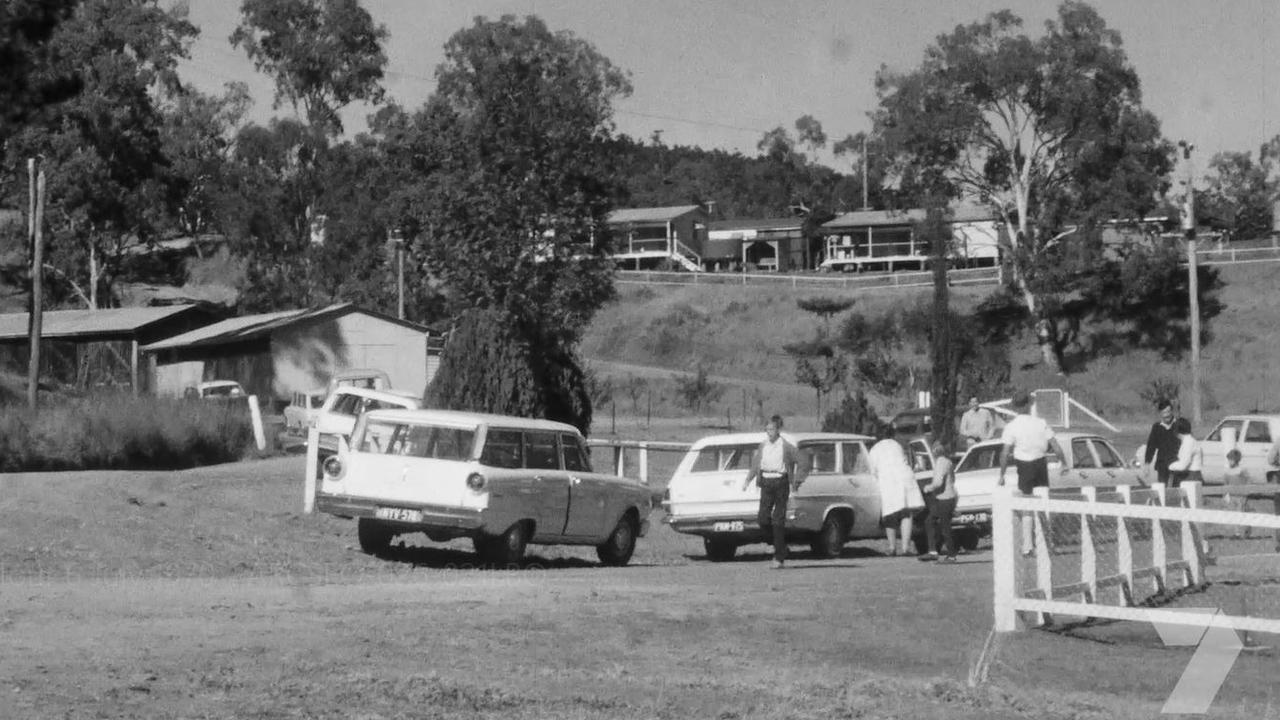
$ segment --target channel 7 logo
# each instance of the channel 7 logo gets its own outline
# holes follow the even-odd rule
[[[1153,624],[1163,643],[1170,647],[1195,647],[1196,650],[1162,709],[1162,714],[1206,714],[1236,659],[1245,646],[1233,628],[1208,624],[1194,625],[1166,623],[1152,620]],[[1220,614],[1218,608],[1188,608],[1178,611],[1192,614],[1208,615],[1212,618]]]

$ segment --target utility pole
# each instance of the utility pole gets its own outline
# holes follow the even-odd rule
[[[405,318],[404,277],[404,267],[405,239],[401,231],[395,230],[391,238],[395,248],[397,257],[398,318],[402,320]]]
[[[867,137],[863,134],[862,141],[862,184],[862,210],[869,210],[868,197],[868,167],[867,144]]]
[[[1191,155],[1194,145],[1180,140],[1179,145],[1182,149],[1187,172],[1185,208],[1183,225],[1186,241],[1188,260],[1188,281],[1191,354],[1192,394],[1192,424],[1198,428],[1202,421],[1200,368],[1200,338],[1201,328],[1198,295],[1198,279],[1197,246],[1193,176]]]
[[[45,178],[40,158],[30,158],[28,162],[29,184],[29,232],[32,256],[29,320],[29,358],[27,398],[29,408],[36,409],[38,404],[38,388],[41,351],[43,288],[43,225]]]

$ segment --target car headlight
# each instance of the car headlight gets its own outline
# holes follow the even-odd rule
[[[341,460],[335,456],[331,456],[324,461],[323,466],[323,470],[326,476],[336,480],[341,478],[345,469]]]
[[[484,488],[486,482],[484,476],[479,473],[472,473],[466,480],[467,487],[474,492],[481,492]]]

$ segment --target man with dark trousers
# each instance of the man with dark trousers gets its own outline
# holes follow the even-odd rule
[[[773,569],[780,569],[784,567],[787,551],[785,532],[787,505],[791,491],[799,487],[796,447],[779,435],[784,421],[779,415],[772,415],[765,427],[765,438],[753,455],[749,472],[743,484],[744,491],[754,479],[760,490],[758,524],[767,537],[771,532],[774,552]]]
[[[1152,425],[1145,447],[1144,465],[1154,468],[1157,482],[1168,485],[1170,473],[1169,464],[1177,459],[1181,440],[1174,428],[1177,419],[1170,401],[1164,400],[1158,404],[1160,420]]]

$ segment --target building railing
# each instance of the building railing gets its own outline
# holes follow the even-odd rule
[[[763,273],[749,273],[675,272],[618,270],[617,282],[625,284],[682,285],[730,285],[817,289],[863,290],[893,288],[915,288],[932,286],[932,272],[907,272],[818,275]],[[995,285],[999,279],[999,269],[992,267],[948,270],[950,285]]]

